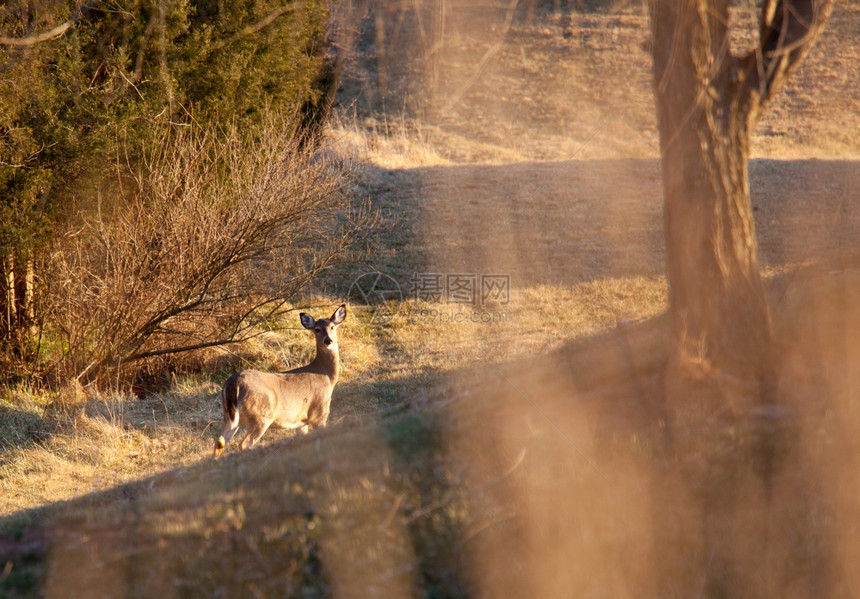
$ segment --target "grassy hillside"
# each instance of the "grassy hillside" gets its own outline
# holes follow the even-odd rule
[[[224,379],[237,368],[283,369],[309,360],[312,340],[298,325],[210,358],[205,373],[177,376],[168,389],[140,397],[66,389],[58,397],[24,389],[3,391],[0,408],[0,596],[171,597],[370,597],[617,597],[650,595],[673,580],[680,595],[710,569],[766,596],[846,595],[860,586],[855,570],[860,544],[857,466],[860,393],[860,290],[860,179],[856,69],[845,68],[856,59],[860,12],[848,2],[838,5],[828,32],[757,131],[751,177],[762,263],[783,355],[780,385],[786,413],[762,413],[755,426],[772,429],[773,445],[726,456],[732,466],[709,482],[727,493],[700,492],[731,504],[728,522],[702,516],[697,490],[680,484],[661,417],[665,302],[660,179],[645,40],[646,18],[636,6],[609,14],[525,4],[516,10],[480,5],[383,5],[355,31],[341,24],[338,40],[348,53],[338,118],[328,131],[333,153],[363,165],[355,196],[369,197],[388,226],[368,262],[331,275],[299,309],[326,315],[343,300],[351,303],[340,341],[344,372],[333,398],[331,426],[305,437],[272,429],[256,450],[241,453],[233,443],[219,462],[209,459],[220,422],[218,392]],[[436,300],[420,284],[428,276],[508,276],[510,294],[483,302]],[[402,293],[385,306],[361,304],[352,286],[365,272],[388,274]],[[781,467],[765,488],[746,459],[768,453],[781,456]],[[723,533],[738,561],[726,564],[706,553],[703,537]],[[730,446],[746,448],[761,432],[732,428]],[[691,422],[692,435],[713,434]]]
[[[5,517],[0,548],[10,564],[3,578],[5,596],[213,596],[523,596],[537,591],[548,596],[626,594],[628,588],[652,588],[658,575],[697,576],[695,504],[680,491],[662,449],[665,439],[658,415],[664,341],[660,319],[565,346],[524,362],[466,367],[436,378],[415,372],[341,389],[335,425],[307,437],[283,439],[274,434],[256,451],[230,453],[217,463],[205,457],[212,435],[196,443],[199,462],[182,454],[183,435],[200,434],[188,412],[175,411],[176,427],[153,430],[150,451],[165,462],[185,459],[187,464],[71,500]],[[798,577],[797,584],[843,588],[858,540],[855,529],[840,525],[858,517],[855,402],[860,346],[855,340],[840,346],[844,328],[860,325],[860,270],[825,273],[806,271],[770,284],[790,372],[783,380],[789,402],[798,412],[785,466],[769,493],[780,499],[762,510],[764,489],[744,477],[744,465],[729,480],[744,498],[735,511],[739,522],[772,530],[769,557],[777,562],[772,572],[749,572],[754,584],[782,588],[781,580],[761,582],[765,574]],[[654,539],[676,527],[692,527],[689,561],[655,565]],[[411,403],[344,417],[345,405],[370,396],[382,402],[411,396]],[[738,539],[736,551],[751,558],[762,548]],[[87,444],[109,445],[85,429]],[[124,467],[122,458],[103,464],[102,470]],[[125,445],[115,437],[110,446],[121,455]],[[178,390],[164,411],[181,404]],[[835,304],[852,307],[841,314],[829,309]]]

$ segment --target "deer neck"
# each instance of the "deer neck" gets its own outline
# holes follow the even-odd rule
[[[339,375],[339,353],[336,345],[332,348],[322,344],[318,344],[315,358],[310,365],[310,368],[317,372],[325,374],[331,379],[333,385],[336,383]]]

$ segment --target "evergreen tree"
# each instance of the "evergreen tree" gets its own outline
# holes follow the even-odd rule
[[[282,0],[92,0],[88,1],[10,0],[0,7],[0,272],[4,284],[0,285],[0,336],[20,352],[39,315],[36,309],[39,265],[58,225],[88,212],[107,209],[122,195],[114,192],[122,168],[146,169],[138,160],[164,131],[164,124],[193,123],[214,130],[236,123],[251,136],[265,108],[295,112],[299,127],[302,107],[323,110],[330,81],[324,43],[327,5],[317,0],[299,3]]]

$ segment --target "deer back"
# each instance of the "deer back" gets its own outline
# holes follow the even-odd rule
[[[300,425],[307,420],[309,411],[317,409],[330,401],[333,386],[328,376],[324,374],[306,370],[305,368],[281,373],[269,373],[252,370],[242,371],[236,381],[239,407],[242,412],[256,419],[272,420],[281,426],[291,427]]]

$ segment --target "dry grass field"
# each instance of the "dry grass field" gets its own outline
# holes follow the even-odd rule
[[[343,379],[335,390],[330,427],[305,437],[271,429],[257,450],[241,453],[233,443],[218,463],[209,459],[220,418],[219,385],[236,368],[284,369],[310,359],[312,340],[298,327],[212,357],[210,372],[177,376],[165,390],[142,397],[67,389],[58,395],[13,388],[0,393],[0,595],[7,597],[520,597],[606,597],[719,595],[703,583],[716,571],[728,589],[747,589],[749,596],[853,596],[860,588],[860,478],[860,140],[860,5],[842,1],[818,45],[758,126],[750,170],[760,254],[783,356],[780,388],[791,425],[779,436],[783,467],[766,487],[743,462],[713,477],[721,505],[712,511],[674,475],[659,407],[666,347],[660,314],[666,309],[660,175],[644,8],[619,2],[617,10],[588,12],[538,2],[505,4],[462,2],[343,4],[333,36],[345,58],[340,103],[329,130],[331,151],[362,166],[355,194],[370,198],[387,225],[368,262],[332,274],[300,308],[322,313],[348,299],[351,311],[341,333]],[[383,305],[362,306],[351,284],[367,272],[389,275],[402,292]],[[483,281],[503,281],[506,293],[477,300]]]

